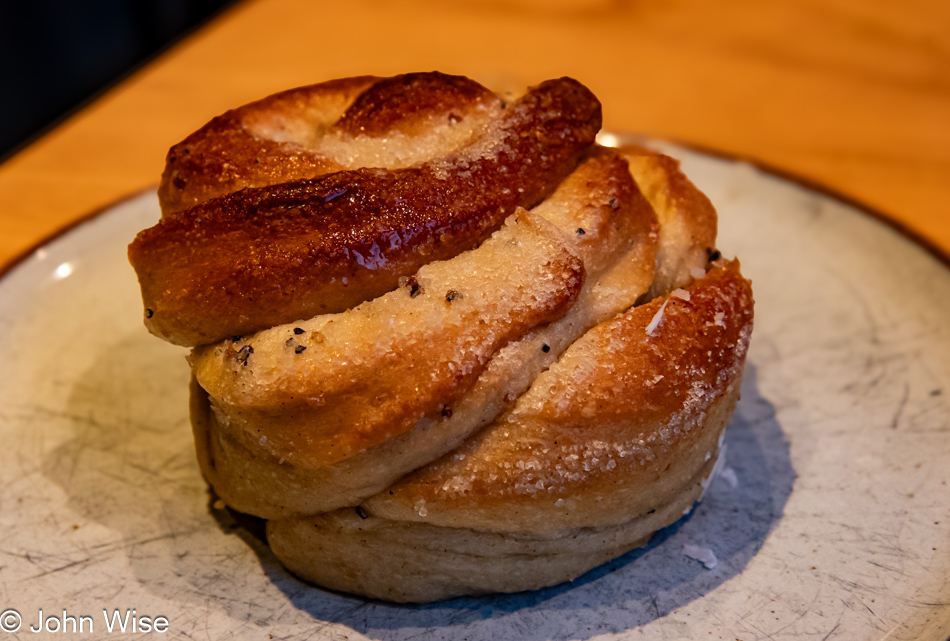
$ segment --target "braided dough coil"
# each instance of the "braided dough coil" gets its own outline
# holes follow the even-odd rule
[[[138,272],[150,331],[173,342],[192,345],[192,419],[200,468],[219,496],[232,508],[268,519],[268,540],[278,557],[298,576],[334,589],[395,601],[422,602],[465,594],[533,589],[570,579],[638,545],[683,514],[699,496],[734,408],[752,325],[752,293],[736,262],[715,259],[716,211],[669,158],[640,148],[606,149],[592,143],[600,124],[600,105],[587,89],[570,79],[549,81],[516,97],[495,95],[470,80],[433,73],[343,80],[285,92],[222,115],[170,150],[160,192],[164,218],[130,245],[130,259]]]

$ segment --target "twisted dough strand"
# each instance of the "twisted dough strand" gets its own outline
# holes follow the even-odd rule
[[[554,231],[548,256],[533,255],[532,261],[557,275],[563,270],[553,258],[559,252],[582,257],[586,281],[570,280],[577,289],[561,299],[557,314],[546,315],[541,302],[550,285],[527,272],[533,264],[514,261],[511,251],[495,255],[492,241],[448,261],[430,264],[416,275],[416,299],[409,286],[339,315],[322,315],[310,321],[275,327],[248,338],[197,349],[192,356],[193,371],[214,411],[198,406],[195,412],[209,449],[209,460],[228,460],[227,468],[239,467],[241,475],[220,475],[207,464],[206,474],[229,505],[270,518],[323,511],[353,504],[385,488],[401,475],[447,451],[510,405],[569,345],[591,327],[632,305],[651,286],[657,237],[654,211],[637,191],[623,160],[613,151],[599,148],[541,205],[523,216]],[[500,307],[510,319],[514,299],[529,295],[540,321],[516,328],[519,333],[500,334],[492,325]],[[482,318],[459,322],[457,313],[476,304]],[[487,356],[475,370],[467,370],[465,364],[475,352]],[[524,272],[514,296],[505,281]],[[432,313],[421,316],[408,305],[432,305]],[[239,362],[235,352],[250,346],[254,352]],[[453,364],[451,369],[434,366],[440,356]],[[450,302],[445,299],[449,290],[462,298]],[[454,284],[429,276],[444,273]],[[320,331],[319,344],[313,345],[313,330]],[[303,354],[295,354],[295,346],[307,346]],[[409,386],[416,391],[395,393]],[[480,332],[482,343],[472,340]]]

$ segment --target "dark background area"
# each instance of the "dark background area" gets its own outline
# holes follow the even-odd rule
[[[4,160],[78,108],[229,6],[237,0],[94,0],[90,1],[38,0],[0,0],[0,81],[2,85],[0,104],[0,161]]]

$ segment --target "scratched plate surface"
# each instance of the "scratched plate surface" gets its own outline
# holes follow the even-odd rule
[[[727,256],[739,255],[756,294],[756,326],[740,405],[726,437],[725,468],[698,507],[649,543],[571,583],[532,593],[448,602],[422,607],[399,607],[326,592],[303,584],[286,574],[262,542],[259,524],[216,507],[195,463],[187,414],[186,352],[149,336],[141,325],[139,294],[124,249],[137,230],[154,224],[159,214],[154,193],[123,203],[44,247],[0,281],[0,611],[17,609],[23,625],[12,638],[41,638],[29,632],[39,616],[92,615],[94,632],[81,638],[111,638],[101,611],[135,609],[137,616],[168,617],[170,637],[198,639],[573,639],[946,639],[950,627],[950,270],[884,225],[832,199],[735,163],[667,147],[720,210],[720,247]],[[719,561],[712,570],[683,554],[686,544],[709,548]],[[12,625],[16,616],[6,611],[1,623]]]

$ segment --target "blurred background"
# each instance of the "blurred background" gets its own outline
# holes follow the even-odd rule
[[[235,0],[95,0],[86,3],[64,0],[31,0],[27,2],[4,2],[0,29],[0,76],[3,80],[5,97],[0,103],[0,162],[76,109],[232,4]]]
[[[718,0],[350,0],[339,2],[312,0],[95,0],[83,2],[5,2],[0,19],[0,68],[5,82],[0,123],[0,262],[82,215],[159,180],[168,148],[217,114],[280,90],[338,77],[433,70],[466,75],[496,89],[567,75],[585,83],[603,103],[605,129],[638,133],[758,161],[863,202],[950,252],[950,4],[945,0]]]

